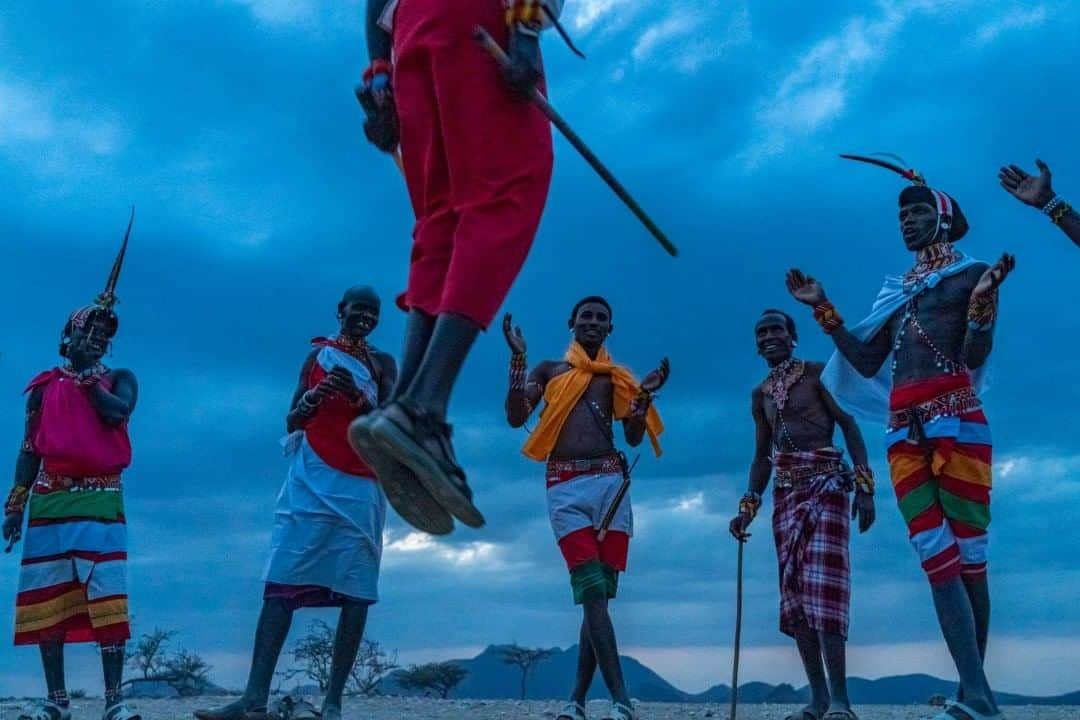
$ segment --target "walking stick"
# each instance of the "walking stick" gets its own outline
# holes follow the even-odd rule
[[[745,539],[741,537],[738,542],[736,617],[733,662],[733,669],[731,695],[730,720],[736,720],[736,714],[738,698],[738,674],[740,653],[743,587],[743,563]]]
[[[545,96],[534,87],[529,96],[530,100],[564,136],[586,161],[600,176],[672,257],[677,256],[678,250],[662,231],[600,160],[595,155],[552,106]],[[510,60],[504,51],[484,28],[477,26],[474,30],[474,38],[497,62],[504,69],[509,66]]]

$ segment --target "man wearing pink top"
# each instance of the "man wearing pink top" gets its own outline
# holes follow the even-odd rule
[[[66,364],[38,374],[28,385],[26,431],[15,469],[15,483],[6,502],[2,534],[10,549],[22,536],[23,509],[30,508],[16,600],[15,645],[36,644],[40,650],[49,697],[19,715],[19,720],[66,720],[71,717],[64,673],[64,645],[73,642],[95,642],[100,646],[104,678],[105,720],[131,720],[138,717],[120,700],[125,641],[130,637],[126,583],[126,533],[120,473],[130,464],[132,453],[126,426],[137,401],[137,381],[131,370],[106,368],[101,362],[118,328],[115,287],[127,242],[127,235],[104,292],[91,304],[72,313],[63,329],[59,351]]]

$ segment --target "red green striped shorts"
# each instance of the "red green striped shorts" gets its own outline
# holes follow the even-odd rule
[[[890,397],[890,409],[894,417],[886,437],[891,478],[900,510],[908,527],[910,540],[932,585],[943,583],[962,575],[974,578],[985,577],[987,565],[987,529],[991,520],[990,509],[992,443],[987,419],[977,402],[972,402],[970,378],[966,374],[941,376],[894,387]],[[923,413],[924,442],[912,442],[910,422],[896,422],[896,412],[916,408],[961,408],[959,412],[936,414],[933,410]]]

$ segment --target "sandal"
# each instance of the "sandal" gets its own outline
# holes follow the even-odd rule
[[[957,701],[953,701],[947,705],[946,709],[934,717],[933,720],[1004,720],[1004,715],[1000,712],[990,715],[985,715],[978,712],[961,702]],[[964,714],[965,718],[962,718],[954,714],[949,712],[949,710],[957,710]]]
[[[354,420],[348,431],[348,439],[355,452],[371,467],[390,505],[405,522],[422,531],[435,535],[448,535],[454,528],[453,518],[424,487],[407,467],[396,461],[376,443],[371,431],[374,412]]]
[[[821,720],[859,720],[858,716],[850,709],[843,709],[839,710],[827,711]]]
[[[47,700],[43,700],[25,709],[21,714],[17,716],[17,720],[70,720],[71,716],[70,709]]]
[[[141,716],[137,712],[133,712],[123,701],[119,701],[106,708],[101,720],[141,720]]]
[[[602,720],[638,720],[632,708],[623,704],[613,702],[608,713]]]
[[[386,452],[413,471],[420,482],[442,506],[463,523],[474,528],[481,528],[485,523],[484,517],[472,502],[472,494],[467,484],[464,471],[456,462],[450,439],[451,426],[433,417],[425,410],[407,401],[399,400],[386,405],[371,421],[371,433],[375,442]]]
[[[555,720],[587,720],[585,705],[572,701],[567,703],[555,718]]]
[[[306,700],[291,695],[287,695],[275,702],[266,710],[266,717],[270,720],[320,720],[323,714]]]

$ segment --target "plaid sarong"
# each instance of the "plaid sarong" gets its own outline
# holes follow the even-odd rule
[[[817,631],[836,634],[846,639],[849,625],[850,569],[848,550],[849,532],[849,505],[845,478],[837,473],[815,476],[787,487],[774,487],[773,529],[778,558],[780,590],[780,631],[793,637],[801,625]]]

